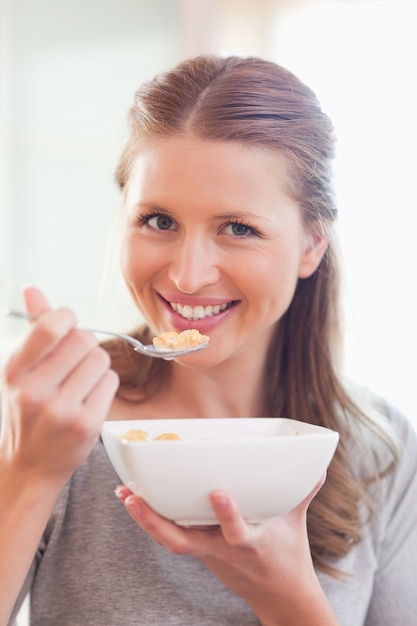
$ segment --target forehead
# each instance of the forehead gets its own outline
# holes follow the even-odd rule
[[[186,196],[191,201],[197,201],[200,197],[210,195],[212,202],[230,200],[239,204],[253,204],[262,198],[264,202],[275,201],[281,196],[289,196],[288,192],[289,182],[285,159],[280,153],[264,148],[248,146],[238,142],[212,141],[185,136],[177,136],[148,142],[135,157],[126,188],[128,203],[135,202],[144,197],[148,201],[155,199],[147,196]]]

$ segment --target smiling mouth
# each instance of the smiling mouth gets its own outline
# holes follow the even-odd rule
[[[169,302],[171,309],[189,321],[195,321],[203,319],[210,318],[219,314],[231,307],[234,303],[233,301],[219,305],[210,305],[204,306],[200,305],[193,307],[189,305],[183,305],[179,303],[173,303]]]

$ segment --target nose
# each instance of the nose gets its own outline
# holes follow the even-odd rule
[[[213,241],[203,236],[199,237],[194,235],[191,235],[182,237],[175,247],[168,271],[169,277],[179,291],[189,294],[196,293],[205,286],[214,284],[219,281],[220,272],[218,266],[218,252],[217,247]]]

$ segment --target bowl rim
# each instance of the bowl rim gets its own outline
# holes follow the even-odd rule
[[[238,442],[262,443],[268,441],[287,440],[312,438],[314,439],[321,438],[340,439],[337,431],[324,426],[284,417],[244,417],[242,418],[168,418],[121,420],[108,420],[103,423],[102,430],[107,432],[125,445],[131,445],[135,446],[144,444],[162,446],[170,446],[174,443],[178,446],[193,444],[208,444]],[[202,439],[200,435],[191,435],[186,439],[164,440],[147,439],[143,440],[133,440],[123,437],[123,429],[140,429],[152,424],[152,430],[156,430],[158,422],[165,425],[169,422],[173,427],[171,431],[175,431],[175,426],[181,426],[191,422],[229,423],[236,420],[255,423],[260,420],[265,421],[283,422],[294,427],[297,432],[297,427],[304,429],[304,432],[265,433],[236,436],[232,434],[225,436],[221,434],[217,437],[211,436]]]

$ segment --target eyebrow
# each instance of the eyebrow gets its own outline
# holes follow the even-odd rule
[[[239,212],[216,214],[212,219],[221,220],[230,220],[230,221],[238,219],[247,219],[251,220],[251,219],[259,221],[270,222],[270,218],[247,211],[239,211]]]
[[[144,202],[139,202],[134,205],[134,207],[138,209],[143,208],[149,210],[161,211],[172,214],[171,210],[165,206],[160,204],[161,203],[151,201],[148,201]]]
[[[213,215],[212,218],[214,220],[225,220],[248,219],[261,220],[259,221],[269,222],[270,218],[248,211],[232,211],[234,212],[221,213]],[[160,211],[165,213],[171,216],[175,216],[175,211],[171,210],[166,206],[158,202],[148,201],[136,203],[136,208],[144,208],[148,210]]]

